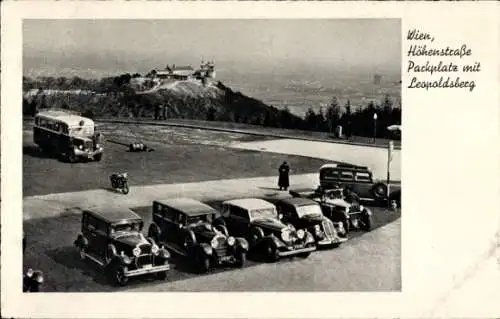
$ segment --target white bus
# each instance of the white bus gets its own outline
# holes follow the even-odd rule
[[[72,163],[82,159],[99,161],[102,159],[103,151],[102,139],[101,134],[95,131],[95,125],[93,120],[77,115],[62,111],[48,110],[37,113],[34,119],[33,135],[34,143],[38,145],[43,151],[56,155]]]

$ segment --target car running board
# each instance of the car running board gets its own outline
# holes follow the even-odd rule
[[[104,262],[103,262],[96,257],[87,253],[84,253],[85,257],[93,261],[98,264],[102,267],[106,266],[105,265]]]

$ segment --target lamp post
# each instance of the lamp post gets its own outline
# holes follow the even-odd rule
[[[376,137],[377,123],[377,119],[378,117],[377,113],[374,113],[373,117],[374,123],[374,128],[373,143],[377,142],[376,141]]]

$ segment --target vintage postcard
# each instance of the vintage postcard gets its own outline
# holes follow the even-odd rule
[[[498,3],[374,3],[186,2],[182,3],[94,2],[11,2],[2,6],[2,302],[5,317],[167,317],[258,318],[499,316],[500,289],[499,218],[499,65],[500,43]]]

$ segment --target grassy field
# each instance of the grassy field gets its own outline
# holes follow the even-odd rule
[[[121,125],[103,125],[102,129],[106,138],[105,153],[102,162],[96,162],[67,164],[39,152],[33,143],[30,131],[24,133],[23,152],[23,196],[27,196],[102,188],[109,188],[109,174],[116,172],[129,172],[130,185],[144,185],[170,183],[181,183],[223,179],[277,175],[277,169],[283,160],[288,161],[294,170],[292,174],[313,173],[327,161],[306,157],[233,149],[226,147],[229,143],[254,139],[255,137],[242,134],[233,134],[178,128],[173,129],[144,126],[137,126],[132,129]],[[156,150],[152,152],[140,153],[130,153],[126,146],[109,142],[109,140],[116,140],[126,144],[137,141],[142,141]]]
[[[24,257],[24,266],[45,270],[46,281],[42,290],[49,292],[106,292],[127,289],[114,287],[105,277],[101,269],[91,262],[80,260],[76,249],[71,245],[80,230],[80,215],[38,219],[24,222],[24,230],[28,235],[29,244]],[[190,264],[184,259],[174,254],[172,260],[173,269],[169,273],[167,280],[171,282],[201,276],[194,272]],[[374,213],[373,228],[375,229],[396,220],[400,216],[400,212],[388,212],[379,208],[373,208]],[[145,225],[149,225],[151,221],[151,207],[136,207],[132,209],[144,219]],[[143,277],[131,280],[127,288],[136,288],[148,285],[148,279]],[[262,262],[257,255],[249,256],[247,267],[252,267]],[[279,262],[285,271],[287,263],[293,263],[295,259],[284,259]],[[232,271],[232,267],[225,267],[212,270],[209,274],[225,271]],[[220,207],[222,201],[213,201],[207,203],[216,208]],[[352,240],[361,235],[361,232],[352,232],[350,236]],[[351,245],[349,241],[342,245]],[[319,250],[316,254],[322,254]]]
[[[102,120],[144,121],[153,122],[160,124],[164,123],[172,125],[190,125],[199,126],[216,129],[234,129],[249,132],[247,133],[271,134],[282,135],[288,138],[311,138],[329,142],[334,142],[372,145],[382,147],[387,147],[389,139],[378,138],[374,140],[368,137],[353,136],[348,139],[341,139],[335,138],[332,134],[324,132],[309,131],[267,127],[242,123],[197,120],[183,119],[171,119],[159,121],[155,121],[150,118],[111,118],[107,119],[103,118]],[[266,139],[266,136],[260,136],[244,135],[247,137],[241,137],[239,138],[247,140],[258,139]],[[24,126],[27,127],[31,126],[32,119],[26,117],[24,121]],[[401,141],[394,140],[395,149],[401,149]],[[139,125],[131,125],[132,130]],[[120,124],[122,128],[125,128],[124,124]]]

